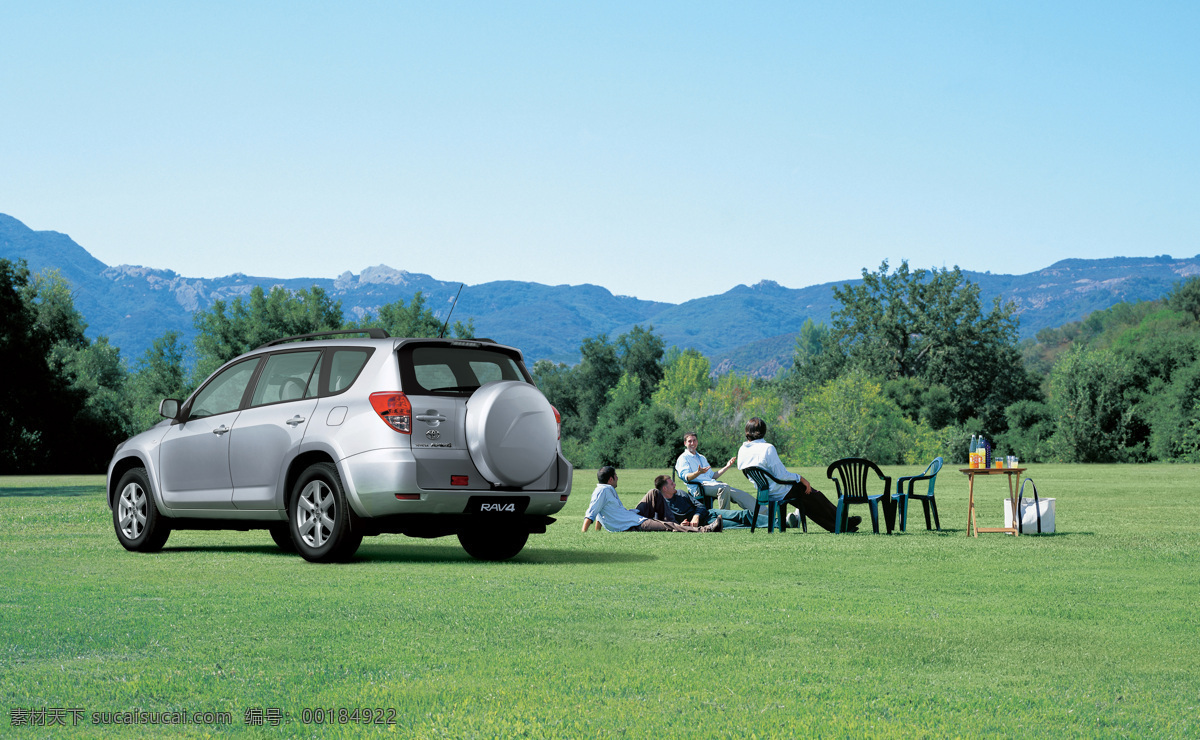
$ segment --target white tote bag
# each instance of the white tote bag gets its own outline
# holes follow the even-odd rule
[[[1019,524],[1021,534],[1055,533],[1055,498],[1039,498],[1036,487],[1031,479],[1026,479],[1022,484],[1017,498],[1020,513]],[[1012,511],[1012,500],[1005,498],[1004,502],[1004,518],[1005,526],[1009,526],[1013,520]],[[1024,498],[1024,492],[1026,483],[1033,488],[1033,499]]]

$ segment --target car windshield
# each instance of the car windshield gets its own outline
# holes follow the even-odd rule
[[[469,347],[440,344],[405,348],[401,350],[399,358],[402,376],[406,392],[424,394],[468,396],[484,383],[502,380],[530,382],[516,358],[506,352],[496,349]]]

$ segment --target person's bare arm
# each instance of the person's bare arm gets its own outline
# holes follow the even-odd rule
[[[714,474],[713,478],[714,480],[718,479],[726,472],[732,467],[736,464],[736,457],[729,460],[724,467]]]
[[[586,533],[589,529],[594,521],[585,517],[583,521],[582,532]],[[597,531],[601,530],[600,529],[600,525],[597,521]]]

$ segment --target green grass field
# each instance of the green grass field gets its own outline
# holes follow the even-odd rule
[[[349,565],[313,565],[277,551],[266,532],[176,532],[158,555],[129,554],[117,544],[99,477],[0,478],[0,526],[1,737],[267,736],[350,737],[368,731],[405,737],[934,737],[1200,737],[1200,510],[1195,499],[1197,466],[1046,466],[1031,469],[1042,495],[1057,498],[1057,535],[965,537],[966,480],[948,467],[938,479],[943,532],[926,532],[918,504],[911,509],[909,533],[897,535],[730,531],[719,535],[580,533],[581,517],[594,484],[594,470],[579,470],[571,499],[558,522],[508,564],[472,562],[453,539],[417,540],[391,535],[367,540]],[[229,712],[233,724],[156,727],[92,726],[92,712]],[[12,726],[13,709],[82,708],[81,724],[74,729]],[[981,525],[1000,526],[1003,480],[977,482]],[[340,708],[394,709],[395,725],[340,724]],[[632,506],[658,471],[621,472],[621,497]],[[256,727],[243,721],[251,708],[280,709],[284,725]],[[333,709],[322,724],[304,722],[314,709]],[[801,470],[823,490],[824,471]]]

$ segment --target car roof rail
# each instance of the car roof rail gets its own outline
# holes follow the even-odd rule
[[[290,336],[281,338],[271,341],[259,346],[257,349],[273,346],[293,341],[322,337],[359,334],[367,334],[370,339],[385,339],[390,337],[387,331],[381,328],[365,328],[363,329],[329,331]]]

